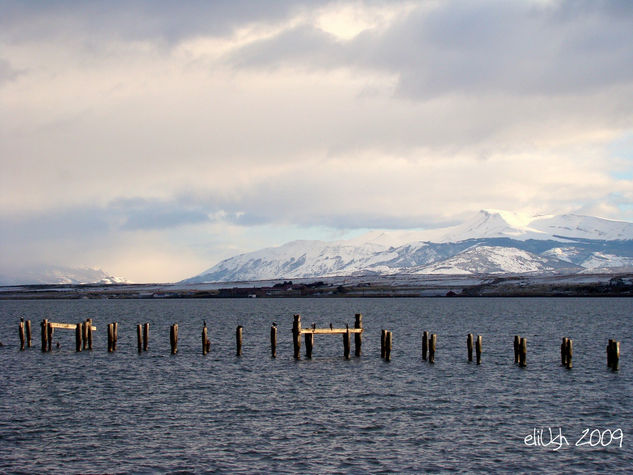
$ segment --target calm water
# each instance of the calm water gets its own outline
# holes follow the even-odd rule
[[[0,472],[307,472],[423,472],[524,471],[631,472],[633,468],[633,332],[631,299],[346,299],[164,300],[0,301],[0,403]],[[302,313],[304,327],[314,322],[319,326],[352,324],[356,311],[364,314],[363,356],[346,361],[342,358],[342,337],[316,335],[313,360],[293,361],[291,337],[292,314]],[[74,331],[55,330],[61,348],[45,355],[39,351],[39,320],[75,322],[91,317],[98,329],[93,352],[74,353]],[[616,440],[606,447],[574,446],[585,430],[622,429],[622,448]],[[525,446],[524,438],[536,428],[550,428],[570,443],[562,448]],[[483,334],[484,352],[481,367],[466,361],[465,337],[468,332]],[[424,329],[438,334],[435,366],[420,360],[420,334]],[[18,352],[17,324],[21,315],[34,323],[34,348]],[[528,367],[522,370],[513,364],[512,336],[517,333],[528,338]],[[614,336],[622,342],[619,373],[606,370],[605,344]],[[574,338],[574,368],[570,372],[560,367],[559,345],[562,335]],[[151,324],[150,352],[137,355],[135,324],[147,321]],[[392,362],[387,363],[380,359],[380,329],[393,330]],[[106,353],[105,324],[119,321],[118,352]],[[279,323],[278,359],[269,358],[269,330],[272,320]],[[212,348],[206,358],[200,354],[200,332],[203,318],[209,326]],[[169,355],[169,324],[176,322],[180,328],[179,354]],[[234,331],[237,324],[244,325],[244,355],[234,357]]]

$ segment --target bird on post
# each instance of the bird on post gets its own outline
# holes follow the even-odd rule
[[[330,325],[330,329],[333,329],[333,325],[330,321],[329,327]]]
[[[277,327],[277,322],[274,322],[273,320],[272,325],[273,327]]]
[[[313,331],[316,327],[316,323],[314,322],[313,321],[312,325]]]

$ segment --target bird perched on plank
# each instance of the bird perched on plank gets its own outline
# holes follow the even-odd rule
[[[333,325],[330,321],[329,327],[330,325],[330,329],[333,329]]]

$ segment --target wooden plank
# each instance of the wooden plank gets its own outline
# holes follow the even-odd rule
[[[326,328],[301,328],[301,334],[345,334],[349,331],[350,334],[359,333],[363,333],[364,328],[349,328],[349,330],[345,328],[332,328],[334,329]]]
[[[76,330],[76,328],[77,324],[65,323],[61,323],[49,322],[49,325],[53,328],[61,329]],[[96,331],[96,328],[97,327],[93,326],[91,327],[92,331]]]

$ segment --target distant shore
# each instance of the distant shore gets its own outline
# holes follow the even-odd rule
[[[424,276],[410,275],[330,277],[319,279],[277,280],[253,282],[179,284],[73,284],[8,286],[0,287],[0,300],[17,299],[160,299],[183,298],[277,298],[300,297],[336,298],[363,297],[562,297],[633,297],[633,274],[575,274],[569,275],[524,276],[517,275],[495,276]]]

